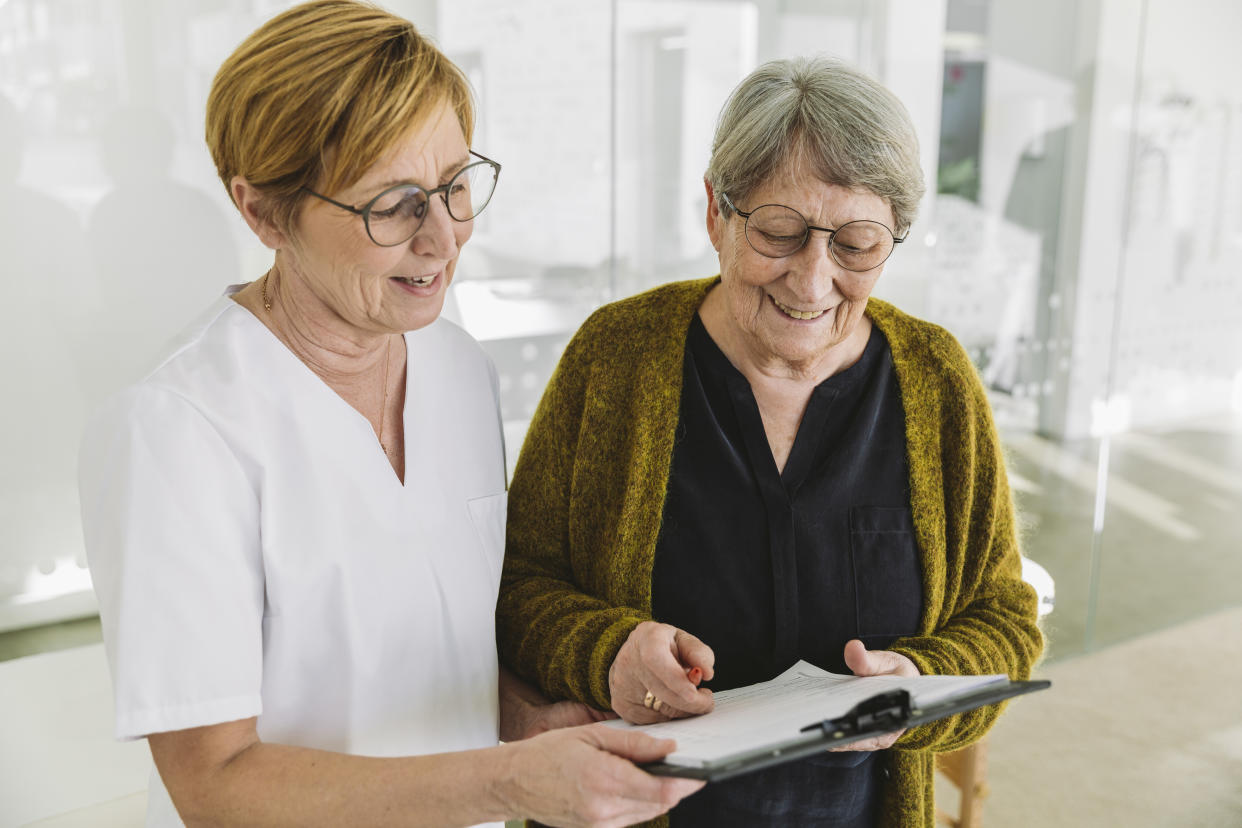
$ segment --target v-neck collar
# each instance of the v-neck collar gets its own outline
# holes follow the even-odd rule
[[[823,410],[868,375],[883,351],[883,339],[873,323],[864,352],[854,364],[826,378],[813,388],[784,468],[778,471],[752,388],[746,377],[728,358],[711,336],[697,312],[692,319],[688,336],[689,347],[697,360],[726,383],[732,404],[741,426],[747,452],[765,495],[790,501],[814,467],[821,437],[820,429],[806,426],[823,420]]]
[[[372,450],[366,452],[370,462],[376,460],[384,465],[390,480],[403,490],[407,484],[396,473],[366,416],[352,406],[288,347],[266,324],[247,308],[234,300],[232,295],[245,285],[232,285],[221,299],[246,318],[243,324],[253,327],[255,338],[263,344],[277,374],[289,378],[289,389],[315,400],[331,398],[327,403],[337,416],[359,428],[363,428],[370,439],[362,442],[371,444]],[[406,418],[410,402],[412,381],[410,332],[401,334],[406,348],[405,371],[401,417],[406,458],[406,477],[408,481],[410,464],[409,439],[410,429]]]

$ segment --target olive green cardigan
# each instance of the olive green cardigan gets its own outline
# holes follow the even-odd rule
[[[718,278],[669,284],[599,309],[584,323],[566,349],[532,420],[509,491],[506,555],[497,613],[501,659],[554,698],[576,700],[610,710],[608,669],[633,627],[651,616],[651,577],[678,422],[686,336],[691,319]],[[922,566],[924,605],[918,634],[897,640],[892,649],[909,657],[923,674],[1003,674],[1025,680],[1042,650],[1034,591],[1022,581],[1014,514],[1001,451],[983,388],[964,350],[948,332],[872,298],[866,313],[889,341],[905,414],[911,507]],[[933,826],[933,751],[955,750],[980,738],[1000,714],[996,705],[928,724],[906,733],[889,753],[891,775],[884,792],[883,825]]]

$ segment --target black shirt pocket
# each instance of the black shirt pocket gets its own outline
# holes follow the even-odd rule
[[[896,638],[917,633],[922,610],[923,590],[919,549],[915,539],[912,515],[908,507],[869,507],[855,506],[850,508],[850,548],[855,590],[857,635],[869,649],[886,649]]]

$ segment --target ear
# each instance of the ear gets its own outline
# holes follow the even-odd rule
[[[723,239],[725,218],[721,215],[712,184],[705,177],[704,182],[707,198],[706,224],[709,237],[715,249],[719,253]]]
[[[230,193],[243,218],[264,246],[276,251],[288,244],[285,235],[272,221],[262,206],[263,198],[258,189],[242,176],[234,176],[230,181]]]

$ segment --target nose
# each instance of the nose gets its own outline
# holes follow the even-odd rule
[[[431,256],[447,260],[452,258],[457,254],[459,247],[456,234],[455,222],[448,212],[447,205],[441,194],[434,194],[429,202],[427,214],[420,228],[411,240],[412,249],[416,254]]]
[[[820,307],[833,291],[837,279],[845,272],[831,255],[829,236],[825,233],[812,232],[805,244],[790,260],[791,268],[786,277],[786,283],[800,302],[805,302],[807,310]]]

